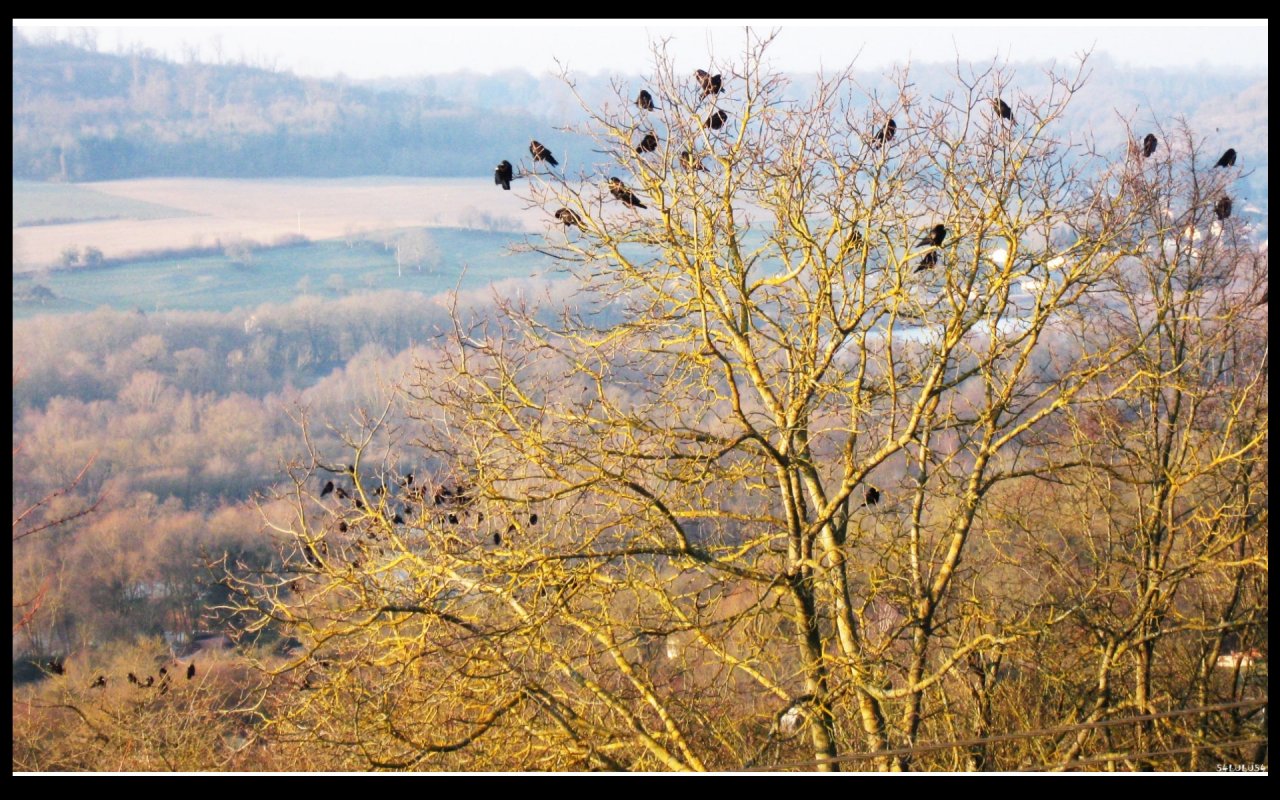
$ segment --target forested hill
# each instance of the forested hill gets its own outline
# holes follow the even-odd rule
[[[141,52],[121,55],[95,52],[64,43],[33,44],[15,32],[13,46],[13,177],[81,181],[154,176],[247,177],[389,175],[437,177],[489,176],[497,160],[525,158],[531,137],[548,143],[554,152],[589,158],[589,145],[553,128],[583,121],[577,98],[555,75],[514,71],[488,75],[460,73],[360,82],[314,79],[240,64],[172,63]],[[1088,60],[1088,79],[1061,124],[1104,151],[1123,146],[1126,118],[1136,129],[1173,135],[1180,117],[1186,119],[1213,158],[1228,146],[1239,151],[1246,175],[1239,187],[1245,203],[1267,209],[1268,80],[1266,74],[1193,68],[1170,70],[1130,68],[1102,55]],[[575,74],[575,90],[593,108],[631,102],[639,77]],[[952,64],[916,64],[909,74],[914,93],[922,101],[940,98],[954,84]],[[1011,93],[1049,94],[1044,64],[1014,64]],[[887,101],[895,92],[883,70],[856,70],[861,87]],[[788,95],[802,98],[810,92],[816,77],[794,75]]]
[[[357,175],[451,176],[489,175],[500,158],[514,159],[526,151],[530,137],[547,124],[526,112],[488,109],[417,92],[387,91],[239,65],[178,64],[142,55],[115,55],[93,52],[65,44],[29,44],[15,35],[13,55],[13,178],[84,181],[159,176],[256,177],[279,176],[333,177]]]

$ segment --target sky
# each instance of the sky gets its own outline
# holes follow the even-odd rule
[[[782,29],[768,56],[774,68],[803,73],[855,63],[866,70],[907,63],[966,61],[1069,61],[1085,50],[1106,54],[1123,66],[1267,69],[1268,28],[1266,20],[939,20],[927,26],[916,20],[357,20],[58,20],[14,19],[14,26],[29,38],[83,39],[87,30],[102,52],[115,52],[138,43],[172,60],[183,61],[193,52],[200,61],[246,61],[307,76],[367,79],[469,70],[486,73],[519,68],[538,74],[557,71],[556,59],[579,73],[646,73],[653,62],[649,42],[668,37],[677,65],[707,63],[709,53],[727,60],[743,49],[745,26],[761,31]]]

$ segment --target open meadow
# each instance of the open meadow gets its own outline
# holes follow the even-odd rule
[[[491,231],[535,231],[547,225],[542,211],[526,209],[514,193],[501,191],[488,179],[373,178],[232,180],[228,179],[166,178],[98,182],[65,187],[14,181],[13,271],[17,274],[59,265],[67,248],[96,248],[106,260],[124,260],[170,252],[201,250],[242,242],[265,247],[299,236],[312,241],[358,237],[369,232],[400,228],[460,228]],[[52,220],[57,224],[33,224]]]

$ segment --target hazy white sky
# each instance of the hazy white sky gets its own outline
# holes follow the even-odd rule
[[[96,30],[98,48],[108,53],[137,42],[177,61],[194,47],[201,61],[248,59],[307,76],[366,78],[468,70],[486,72],[515,68],[540,73],[555,69],[556,57],[578,72],[644,72],[651,66],[650,40],[671,36],[677,66],[706,64],[710,53],[728,58],[742,50],[745,24],[761,30],[783,29],[770,54],[774,67],[794,72],[846,66],[856,55],[858,65],[872,70],[892,63],[950,61],[958,54],[967,61],[1069,59],[1088,48],[1134,66],[1267,67],[1268,28],[1266,20],[983,20],[938,20],[927,26],[916,20],[318,20],[21,20],[13,22],[28,38],[77,36],[84,27]]]

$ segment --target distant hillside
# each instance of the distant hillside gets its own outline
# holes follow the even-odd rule
[[[122,56],[91,52],[65,44],[31,45],[15,35],[13,55],[13,174],[15,178],[83,181],[158,176],[251,177],[283,176],[336,177],[359,175],[472,176],[491,174],[496,161],[521,155],[540,122],[525,112],[482,109],[418,93],[384,91],[236,65],[177,64],[141,55]]]
[[[555,75],[510,71],[489,75],[459,73],[355,82],[313,79],[242,65],[178,64],[141,54],[113,55],[84,50],[65,43],[32,45],[15,32],[13,56],[13,177],[79,181],[162,176],[225,177],[343,177],[365,175],[442,177],[490,175],[497,160],[525,157],[530,137],[547,142],[557,154],[589,151],[589,145],[553,128],[583,121],[584,115],[574,95]],[[1132,119],[1135,129],[1172,131],[1179,116],[1185,117],[1211,152],[1235,147],[1249,176],[1240,183],[1240,197],[1265,210],[1267,206],[1268,79],[1265,74],[1198,69],[1166,70],[1129,68],[1104,57],[1093,57],[1085,88],[1063,121],[1070,131],[1088,132],[1101,152],[1123,146],[1123,118]],[[642,80],[635,75],[574,75],[577,94],[594,107],[630,103]],[[956,86],[951,65],[913,65],[910,80],[920,98],[940,98]],[[1018,64],[1010,94],[1049,92],[1044,64]],[[892,87],[880,71],[858,70],[856,76],[867,92],[889,97]],[[802,97],[814,87],[814,76],[792,76],[791,95]],[[696,64],[675,65],[692,73]]]

